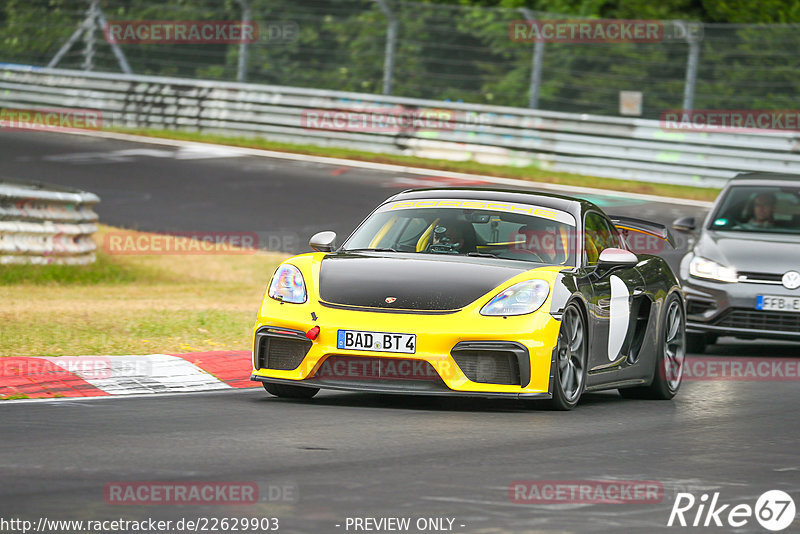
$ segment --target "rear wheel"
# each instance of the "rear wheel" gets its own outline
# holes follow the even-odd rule
[[[554,410],[571,410],[576,406],[585,387],[587,359],[587,330],[583,314],[577,304],[572,303],[567,306],[563,316],[557,343],[552,398],[549,402],[550,408]]]
[[[271,383],[263,383],[264,389],[269,393],[275,396],[283,398],[304,399],[309,399],[315,396],[319,392],[319,388]]]
[[[681,383],[686,352],[687,336],[685,332],[685,319],[682,305],[680,299],[674,295],[667,300],[663,318],[661,342],[655,364],[652,382],[649,386],[619,389],[620,393],[625,398],[639,398],[667,400],[673,398],[679,389]]]

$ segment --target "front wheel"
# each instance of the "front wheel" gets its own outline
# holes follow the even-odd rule
[[[266,391],[272,395],[283,398],[302,399],[309,399],[315,396],[319,392],[319,388],[272,383],[268,383],[264,382],[263,386]]]
[[[584,317],[578,305],[573,302],[567,306],[563,316],[556,349],[555,368],[552,397],[549,403],[551,409],[564,411],[573,409],[577,404],[585,387],[587,360],[587,331]]]
[[[620,389],[619,391],[622,396],[628,398],[653,399],[667,400],[673,398],[677,392],[681,384],[686,351],[685,319],[681,300],[673,294],[666,302],[661,332],[661,340],[654,368],[652,383],[648,386]]]

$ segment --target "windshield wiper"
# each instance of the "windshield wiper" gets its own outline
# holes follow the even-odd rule
[[[489,253],[477,252],[470,252],[466,254],[467,256],[476,257],[478,257],[497,258],[497,256],[493,254]]]
[[[346,249],[345,252],[359,252],[365,251],[388,252],[400,252],[397,250],[392,248],[386,247],[382,248],[364,248],[350,249]]]

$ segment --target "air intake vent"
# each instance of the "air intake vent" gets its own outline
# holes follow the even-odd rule
[[[716,303],[708,301],[703,301],[691,299],[687,299],[686,306],[688,315],[700,315],[714,308]]]
[[[259,368],[263,368],[277,370],[293,370],[299,367],[312,344],[308,339],[281,337],[267,334],[259,336],[257,347],[257,356],[256,361]]]
[[[502,346],[486,345],[486,348],[475,348],[478,344],[472,346],[459,344],[452,351],[452,356],[463,373],[473,382],[510,385],[521,385],[518,350],[504,350]]]

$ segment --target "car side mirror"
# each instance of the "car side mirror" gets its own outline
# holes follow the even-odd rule
[[[696,221],[695,217],[688,216],[690,217],[684,217],[677,219],[673,222],[672,226],[676,231],[685,232],[693,232],[696,228]]]
[[[332,231],[323,231],[313,235],[309,241],[309,246],[317,252],[332,252],[336,247],[336,233]]]
[[[606,248],[599,254],[598,265],[602,268],[625,267],[631,267],[636,265],[639,261],[638,257],[630,251],[618,248]]]

